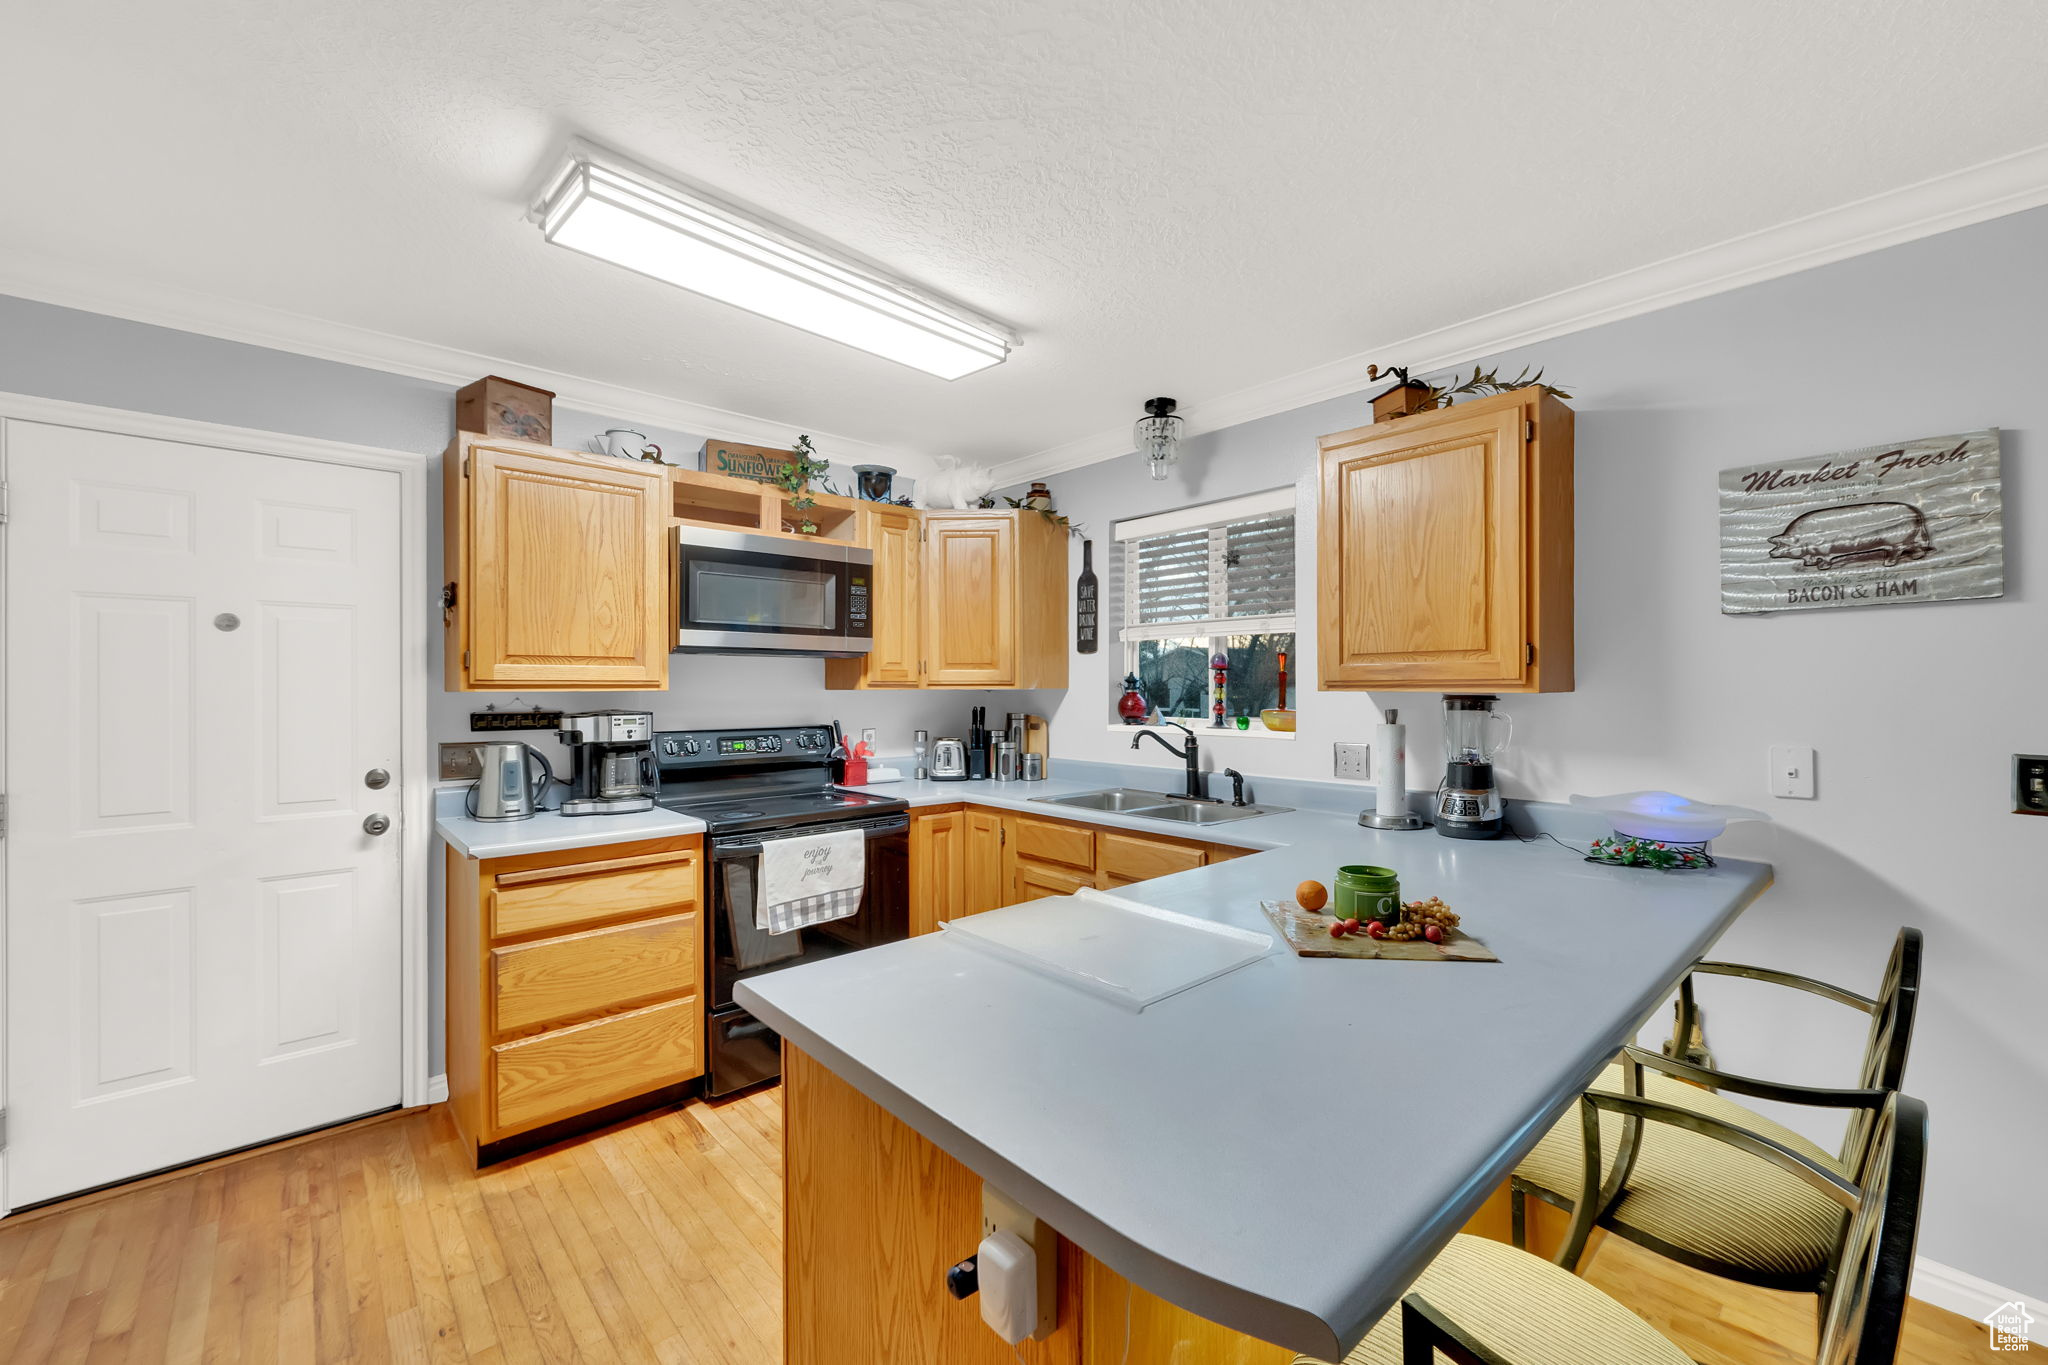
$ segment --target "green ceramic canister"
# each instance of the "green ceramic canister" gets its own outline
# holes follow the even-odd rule
[[[1334,910],[1339,918],[1358,918],[1362,923],[1377,919],[1390,926],[1399,920],[1401,905],[1397,873],[1389,868],[1371,865],[1348,865],[1338,868],[1334,888]]]

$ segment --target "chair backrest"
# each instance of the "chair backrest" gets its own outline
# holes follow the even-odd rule
[[[1872,1017],[1858,1088],[1897,1091],[1902,1084],[1913,1033],[1920,979],[1923,938],[1919,929],[1904,926],[1897,935]],[[1874,1111],[1855,1111],[1850,1116],[1841,1153],[1844,1168],[1858,1180],[1874,1123]]]
[[[1895,1361],[1912,1269],[1924,1174],[1927,1115],[1924,1103],[1894,1092],[1871,1123],[1867,1159],[1854,1212],[1846,1219],[1833,1276],[1823,1294],[1817,1365],[1891,1365]]]

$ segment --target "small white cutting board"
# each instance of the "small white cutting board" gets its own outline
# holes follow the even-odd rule
[[[946,922],[941,928],[954,940],[1136,1011],[1269,955],[1276,948],[1273,936],[1129,901],[1089,889],[1072,895],[1044,899]]]

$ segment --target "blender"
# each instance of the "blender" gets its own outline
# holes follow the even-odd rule
[[[1503,829],[1502,808],[1494,776],[1493,760],[1507,748],[1511,733],[1511,718],[1493,709],[1498,697],[1491,695],[1445,695],[1444,726],[1447,765],[1445,778],[1439,789],[1435,821],[1437,832],[1447,838],[1486,839],[1497,837]]]

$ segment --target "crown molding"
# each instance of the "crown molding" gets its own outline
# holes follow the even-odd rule
[[[561,407],[622,421],[633,421],[722,440],[771,446],[789,446],[800,431],[808,431],[827,455],[841,463],[912,464],[905,472],[916,478],[937,469],[930,456],[822,430],[768,419],[531,365],[512,358],[491,356],[175,287],[119,278],[48,258],[15,255],[0,261],[0,294],[459,387],[487,374],[499,373],[552,390]]]
[[[1488,356],[2048,204],[2048,146],[2036,147],[1628,270],[1452,325],[1380,344],[1356,354],[1184,408],[1184,437],[1212,431],[1364,390],[1376,383],[1366,373],[1370,362],[1399,359],[1419,375],[1479,361]],[[1024,483],[1127,454],[1134,450],[1129,424],[991,465],[998,488]]]

